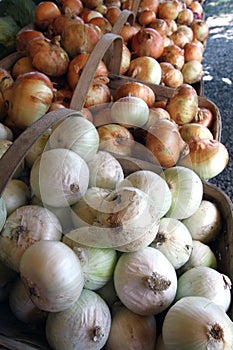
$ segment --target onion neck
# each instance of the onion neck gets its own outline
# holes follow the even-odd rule
[[[146,277],[145,281],[146,285],[149,289],[155,293],[164,291],[168,289],[171,284],[171,281],[164,276],[161,275],[153,271],[151,275]]]

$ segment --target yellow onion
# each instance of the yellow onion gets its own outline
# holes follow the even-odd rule
[[[162,74],[160,65],[159,64],[157,60],[152,57],[146,56],[140,56],[142,57],[137,57],[131,60],[129,68],[127,72],[126,71],[126,75],[141,81],[156,84],[160,84]]]
[[[176,88],[183,84],[183,76],[180,70],[174,67],[171,63],[167,62],[161,62],[160,64],[162,71],[162,77],[161,81],[164,85],[172,88]]]
[[[196,123],[188,123],[183,125],[182,124],[179,128],[179,131],[182,138],[185,142],[187,142],[191,141],[193,137],[197,136],[201,138],[202,139],[212,139],[214,138],[212,133],[210,130],[210,129],[203,125]]]
[[[160,2],[158,9],[158,17],[160,18],[174,20],[176,19],[178,15],[180,10],[180,6],[179,1],[175,0],[171,0],[171,1]]]
[[[215,140],[203,139],[197,136],[192,139],[189,143],[189,154],[185,156],[178,161],[179,165],[184,166],[191,169],[197,173],[201,179],[207,180],[212,178],[216,176],[222,172],[228,164],[229,158],[229,154],[227,149],[224,144],[219,141]]]
[[[185,8],[179,12],[177,17],[176,20],[177,24],[180,25],[190,25],[192,22],[194,18],[194,16],[193,11],[189,8]]]
[[[159,59],[160,62],[167,62],[171,64],[176,68],[181,70],[184,64],[184,49],[173,43],[165,47],[163,52]]]
[[[198,111],[198,96],[196,90],[190,85],[186,83],[184,83],[177,88],[172,96],[169,100],[166,106],[166,110],[170,113],[171,119],[175,121],[178,125],[182,125],[188,123],[194,118]]]
[[[203,42],[208,38],[209,32],[209,27],[206,21],[205,21],[201,19],[197,19],[192,22],[190,26],[193,31],[194,35],[194,38],[202,42]]]
[[[8,115],[7,119],[9,124],[17,127],[20,129],[24,129],[30,125],[35,121],[44,115],[48,110],[52,101],[54,92],[52,83],[48,76],[43,73],[39,72],[30,72],[22,75],[17,78],[14,83],[12,87],[4,91],[4,98],[8,106]]]
[[[147,28],[143,28],[136,33],[132,38],[131,42],[131,46],[133,51],[136,56],[148,56],[152,57],[156,59],[162,54],[164,46],[163,45],[163,39],[161,35],[156,30],[152,28],[146,27]]]
[[[203,67],[201,62],[196,60],[191,60],[187,62],[186,61],[181,70],[183,76],[184,82],[185,83],[189,84],[193,84],[198,82],[201,81],[203,74]]]

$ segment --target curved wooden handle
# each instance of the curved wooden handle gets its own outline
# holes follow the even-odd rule
[[[42,134],[43,134],[53,125],[69,116],[74,115],[81,116],[80,112],[65,108],[61,108],[48,113],[43,116],[22,132],[16,139],[13,143],[3,155],[0,160],[0,196],[1,196],[6,186],[12,177],[19,164],[21,163],[32,145],[37,141]]]
[[[132,25],[134,24],[136,15],[131,11],[129,10],[123,10],[120,14],[117,20],[113,26],[111,32],[115,34],[120,34],[122,29],[124,25],[128,22]]]
[[[70,108],[74,110],[80,110],[83,108],[89,88],[93,80],[98,66],[101,60],[104,60],[107,66],[110,66],[111,61],[111,73],[119,75],[122,57],[122,51],[123,41],[122,37],[113,33],[107,33],[102,36],[95,46],[88,59],[85,65],[72,96],[70,104]],[[105,54],[108,53],[108,56]]]

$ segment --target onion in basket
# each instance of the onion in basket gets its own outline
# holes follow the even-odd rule
[[[37,158],[31,169],[30,176],[30,183],[32,190],[36,196],[40,199],[47,205],[55,207],[63,207],[71,205],[78,201],[78,199],[83,196],[87,189],[89,181],[89,170],[86,163],[78,154],[71,150],[63,148],[56,148],[47,151]]]
[[[173,301],[175,297],[177,286],[177,279],[174,267],[172,265],[164,255],[164,254],[152,247],[147,247],[136,252],[128,253],[123,253],[118,260],[114,272],[114,285],[119,298],[124,305],[130,310],[140,315],[154,315],[166,310]]]
[[[98,350],[103,349],[109,335],[111,324],[111,316],[109,308],[104,300],[96,293],[84,288],[79,298],[67,309],[58,313],[49,313],[46,323],[46,337],[50,346],[55,350],[73,349]]]
[[[26,286],[31,299],[36,306],[42,310],[50,312],[56,312],[64,310],[68,308],[79,298],[84,286],[84,279],[81,264],[77,256],[70,247],[60,241],[42,240],[36,242],[26,249],[21,259],[19,272],[22,279]]]

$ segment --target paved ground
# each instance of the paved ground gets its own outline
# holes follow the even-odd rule
[[[233,48],[233,0],[222,0],[218,1],[210,0],[205,0],[203,5],[205,13],[205,19],[210,27],[210,32],[205,50],[203,63],[204,71],[204,93],[205,97],[213,101],[219,108],[222,120],[223,127],[221,140],[227,148],[230,155],[230,159],[227,168],[220,174],[209,181],[213,183],[222,189],[230,198],[233,201],[233,129],[233,60],[232,56]]]

